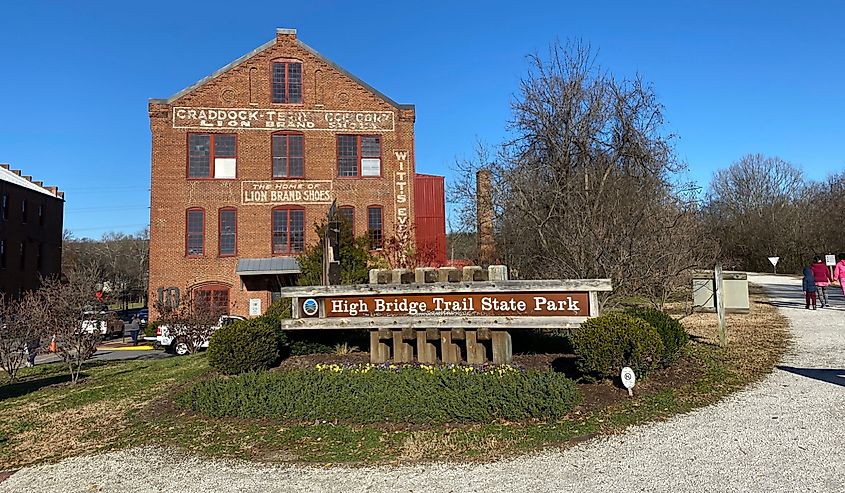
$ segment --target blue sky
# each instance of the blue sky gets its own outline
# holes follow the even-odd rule
[[[705,186],[713,171],[752,151],[778,156],[802,167],[810,178],[819,179],[845,168],[845,90],[845,6],[838,2],[735,1],[713,2],[608,1],[604,2],[161,2],[3,2],[0,15],[0,160],[67,191],[65,226],[79,236],[97,237],[110,230],[133,232],[148,224],[150,137],[146,99],[169,96],[274,37],[275,27],[296,27],[300,39],[400,103],[416,104],[416,158],[418,171],[450,176],[455,158],[470,157],[476,141],[498,142],[510,115],[509,105],[526,68],[526,54],[545,50],[555,39],[580,38],[599,50],[598,63],[621,77],[638,73],[651,83],[666,109],[667,130],[678,135],[677,154],[689,163],[691,177]]]

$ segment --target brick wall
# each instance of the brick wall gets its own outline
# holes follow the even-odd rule
[[[61,268],[63,213],[64,201],[55,187],[42,187],[57,196],[53,196],[0,179],[0,240],[5,246],[5,262],[0,258],[0,293],[16,297],[23,291],[38,289],[40,285],[39,276],[59,275]],[[2,199],[5,195],[8,209],[5,214],[9,219],[4,219]],[[25,199],[27,209],[25,222],[23,216],[23,203]],[[24,249],[23,263],[21,261],[21,243]],[[9,170],[9,165],[3,164],[5,170]],[[43,216],[39,219],[39,207]],[[14,171],[19,177],[21,172]],[[31,177],[25,177],[31,182]],[[39,262],[39,247],[41,258]]]
[[[270,291],[249,292],[235,273],[238,258],[267,258],[273,256],[271,245],[271,208],[282,203],[254,205],[243,203],[242,183],[246,181],[272,181],[271,154],[271,129],[249,127],[199,129],[175,127],[195,125],[197,119],[177,120],[175,108],[201,108],[252,110],[311,111],[390,112],[393,116],[392,130],[328,130],[304,129],[304,181],[329,180],[338,206],[353,206],[355,210],[355,234],[360,235],[367,232],[367,206],[382,205],[385,235],[393,232],[397,213],[396,174],[400,165],[394,151],[408,151],[403,170],[407,172],[405,213],[412,218],[414,150],[414,108],[395,104],[361,84],[348,74],[297,41],[295,32],[280,29],[271,45],[171,100],[150,100],[149,111],[152,139],[152,163],[150,245],[150,300],[156,301],[158,288],[176,287],[183,290],[208,281],[230,285],[231,313],[246,315],[250,298],[262,299],[262,311],[270,304]],[[192,132],[224,132],[237,134],[237,174],[234,180],[188,180],[187,175],[187,137]],[[338,134],[381,135],[381,178],[337,178],[337,138]],[[302,64],[302,104],[275,104],[271,102],[271,63],[278,58],[299,60]],[[185,244],[186,209],[196,207],[205,209],[205,254],[198,258],[187,258]],[[218,257],[218,210],[223,207],[237,208],[237,257]],[[325,218],[329,204],[287,203],[305,207],[305,246],[318,242],[313,225]],[[224,125],[236,121],[217,120]]]

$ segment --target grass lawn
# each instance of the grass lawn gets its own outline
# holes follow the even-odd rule
[[[188,413],[173,406],[172,398],[178,389],[210,374],[205,355],[147,361],[113,362],[86,367],[84,381],[75,386],[69,384],[65,366],[47,365],[21,371],[22,383],[0,385],[0,471],[74,455],[140,445],[174,445],[205,455],[275,462],[295,461],[312,462],[389,463],[437,459],[482,460],[553,446],[564,446],[601,434],[616,433],[632,425],[663,419],[712,403],[768,374],[788,344],[785,320],[757,289],[752,288],[752,309],[749,315],[728,315],[729,348],[719,348],[716,322],[714,314],[698,314],[682,319],[693,339],[678,364],[638,384],[635,399],[618,399],[608,405],[582,405],[564,419],[555,422],[513,423],[500,422],[460,426],[350,425],[323,422],[291,423],[268,420],[215,419]],[[621,388],[609,391],[623,393]]]

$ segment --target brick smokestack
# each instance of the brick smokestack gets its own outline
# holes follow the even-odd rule
[[[493,232],[493,219],[494,215],[493,211],[492,180],[490,171],[486,169],[482,169],[477,172],[476,179],[477,192],[476,197],[477,202],[476,206],[477,222],[477,243],[479,255],[479,263],[484,266],[494,263],[496,259],[495,242]]]

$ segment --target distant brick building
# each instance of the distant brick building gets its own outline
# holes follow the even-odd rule
[[[151,300],[174,300],[178,290],[190,289],[196,299],[208,300],[231,312],[245,315],[263,312],[290,274],[299,272],[295,257],[307,246],[319,240],[313,226],[324,219],[334,199],[341,215],[351,222],[355,236],[368,234],[374,249],[379,249],[385,238],[396,235],[413,240],[415,162],[414,157],[414,106],[396,103],[298,40],[294,29],[278,29],[276,38],[168,99],[149,100],[152,143],[150,243],[150,279]],[[443,240],[429,239],[430,244],[445,246],[445,235],[426,227],[426,235],[443,236]]]
[[[45,187],[41,181],[33,181],[31,176],[23,176],[20,170],[12,170],[8,164],[0,164],[0,294],[17,298],[25,291],[37,289],[40,285],[40,276],[60,275],[61,266],[64,194],[55,187],[49,186]]]

